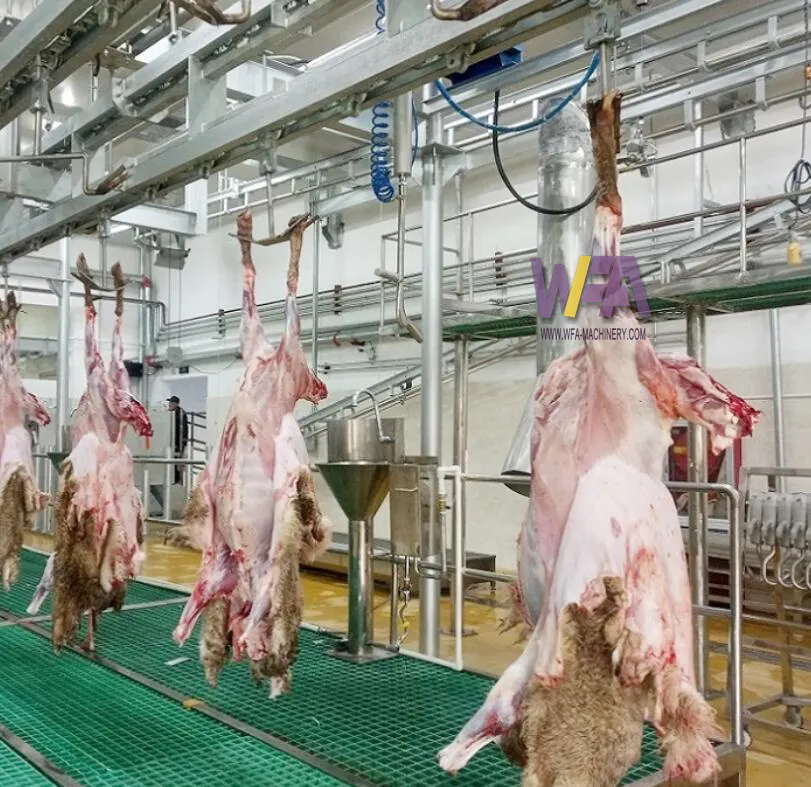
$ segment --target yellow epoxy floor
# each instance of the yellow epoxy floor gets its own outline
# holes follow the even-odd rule
[[[501,587],[492,595],[488,583],[468,590],[464,611],[465,628],[473,633],[464,638],[464,660],[469,668],[498,675],[521,653],[522,645],[516,642],[516,631],[499,634],[497,630],[505,611],[506,598]],[[768,729],[757,725],[752,728],[754,743],[748,754],[747,784],[755,787],[811,787],[811,736]],[[341,631],[346,629],[347,607],[346,584],[339,579],[318,574],[304,573],[305,621],[328,630]],[[147,539],[144,573],[146,577],[190,587],[195,581],[199,566],[199,553],[163,545],[162,535]],[[780,692],[780,666],[750,660],[744,660],[744,703],[750,703],[769,698]],[[375,639],[387,643],[389,632],[389,598],[387,590],[375,590]],[[403,614],[410,627],[402,647],[416,650],[418,635],[417,615],[420,601],[412,600]],[[722,688],[725,680],[726,657],[712,653],[710,664],[712,687]],[[811,696],[811,673],[795,670],[795,691],[802,696]],[[52,549],[50,537],[27,533],[26,544],[46,551]],[[775,630],[765,627],[747,626],[745,634],[763,639],[776,640]],[[452,620],[452,611],[448,597],[443,597],[441,604],[442,627],[449,630]],[[725,623],[713,620],[710,631],[712,639],[720,642],[725,639]],[[454,641],[452,636],[443,636],[441,648],[443,657],[453,658]],[[776,709],[762,717],[780,720],[782,711]],[[811,645],[811,637],[802,644]],[[723,718],[723,707],[719,705],[720,714]]]

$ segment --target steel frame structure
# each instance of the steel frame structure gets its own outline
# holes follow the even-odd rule
[[[0,255],[11,259],[62,237],[67,232],[85,229],[97,223],[100,212],[111,218],[130,207],[187,184],[252,156],[263,141],[291,139],[330,119],[352,115],[377,101],[414,88],[464,63],[474,63],[538,32],[572,19],[585,10],[586,0],[572,0],[549,11],[538,10],[550,4],[541,0],[509,0],[493,10],[468,22],[449,24],[430,18],[395,36],[378,36],[326,65],[322,63],[295,78],[295,88],[278,95],[264,95],[231,112],[215,112],[206,100],[224,77],[206,79],[202,68],[196,81],[202,99],[197,107],[190,106],[189,130],[158,151],[135,162],[125,188],[100,198],[75,197],[55,203],[49,210],[26,223],[25,228],[14,227],[0,234]],[[195,114],[205,111],[205,131],[199,123],[195,132]]]

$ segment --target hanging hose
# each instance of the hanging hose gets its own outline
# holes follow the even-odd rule
[[[392,104],[389,100],[377,103],[372,109],[372,118],[370,163],[371,169],[371,185],[376,198],[383,203],[390,203],[397,192],[391,181],[392,174],[390,160],[389,119]],[[375,8],[377,15],[375,21],[375,26],[378,34],[385,33],[385,21],[386,17],[385,0],[376,0]]]
[[[526,123],[514,126],[503,126],[499,125],[495,116],[493,124],[478,119],[458,104],[439,80],[435,80],[435,87],[452,109],[470,122],[488,131],[498,133],[522,133],[536,128],[552,119],[564,109],[580,92],[595,72],[600,62],[600,52],[595,52],[586,71],[578,82],[553,110],[546,114]]]
[[[522,133],[533,129],[554,118],[577,96],[595,72],[600,62],[600,52],[595,52],[586,71],[579,81],[564,98],[558,100],[555,106],[550,111],[531,121],[515,126],[503,126],[499,124],[500,100],[500,90],[494,91],[493,124],[480,120],[456,103],[447,90],[438,79],[435,83],[436,88],[450,106],[459,114],[474,124],[491,132],[492,136],[492,147],[497,171],[503,183],[513,197],[523,206],[539,214],[564,216],[576,213],[584,208],[596,197],[597,189],[596,185],[588,197],[576,205],[561,209],[552,209],[533,204],[517,192],[506,174],[500,154],[499,141],[499,133]]]
[[[371,152],[370,156],[371,172],[371,185],[376,198],[383,203],[390,203],[395,196],[396,190],[391,181],[389,126],[389,115],[391,107],[391,102],[385,101],[374,105],[372,113]]]

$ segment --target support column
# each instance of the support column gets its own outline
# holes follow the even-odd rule
[[[708,594],[707,527],[707,516],[706,495],[701,493],[689,493],[689,562],[692,599],[695,605],[706,606]],[[703,427],[690,423],[688,427],[688,482],[707,483],[707,449],[706,434]],[[696,307],[689,307],[687,313],[687,353],[702,366],[706,367],[705,313]],[[707,683],[708,677],[707,630],[706,618],[698,616],[696,622],[696,636],[694,642],[694,658],[697,689],[705,694],[709,688]]]
[[[59,332],[58,337],[57,360],[58,368],[56,390],[57,405],[56,410],[56,442],[58,451],[69,450],[66,431],[69,423],[70,377],[70,305],[71,283],[70,261],[71,253],[70,235],[66,235],[60,242],[60,276],[58,302]]]
[[[313,228],[313,248],[312,295],[311,304],[312,310],[311,343],[312,371],[318,375],[319,351],[318,343],[319,325],[319,317],[320,259],[322,224],[321,219],[316,219]],[[315,453],[318,449],[318,437],[313,435],[310,439],[309,450]],[[315,404],[311,405],[312,412],[316,412],[319,406]],[[317,205],[312,205],[311,209],[317,216]]]
[[[422,356],[421,455],[435,457],[441,463],[442,430],[442,291],[443,227],[442,222],[443,178],[441,152],[438,147],[442,140],[442,120],[437,114],[427,120],[426,145],[422,152],[423,174],[423,246],[422,267],[423,283],[422,306]],[[420,576],[420,652],[430,656],[439,656],[440,628],[439,612],[440,604],[441,578],[438,571],[422,570]],[[441,553],[444,548],[437,517],[431,517],[426,520],[431,523],[421,534],[421,560],[437,565],[441,562]],[[433,88],[426,85],[424,99],[431,96]]]
[[[779,311],[771,308],[769,312],[770,326],[770,338],[771,370],[773,397],[773,407],[775,458],[776,467],[781,468],[785,466],[785,444],[782,376],[782,348]],[[785,477],[779,475],[776,479],[776,488],[778,492],[785,492]]]

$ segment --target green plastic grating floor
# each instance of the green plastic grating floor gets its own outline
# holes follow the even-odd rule
[[[230,664],[222,673],[218,690],[207,687],[199,663],[196,637],[180,650],[171,640],[171,632],[180,614],[180,606],[163,606],[103,615],[97,638],[99,655],[283,740],[319,760],[374,783],[394,787],[449,785],[464,787],[518,787],[521,775],[494,746],[485,747],[455,779],[441,771],[436,764],[436,753],[451,740],[480,705],[494,681],[404,656],[358,666],[328,656],[335,640],[304,629],[301,635],[301,653],[294,669],[292,694],[270,701],[265,687],[255,687],[244,664]],[[219,785],[325,785],[342,783],[281,752],[73,653],[54,656],[46,639],[17,626],[0,629],[0,647],[6,656],[0,676],[0,721],[81,784],[110,786]],[[23,615],[46,558],[26,551],[21,581],[11,592],[0,597],[0,608]],[[623,782],[628,785],[661,769],[655,733],[646,728],[643,758]],[[159,600],[177,593],[134,582],[126,602]],[[0,760],[0,784],[23,783],[6,781],[5,760]]]
[[[4,744],[0,744],[0,784],[16,787],[38,787],[52,785],[51,781],[14,751]]]

